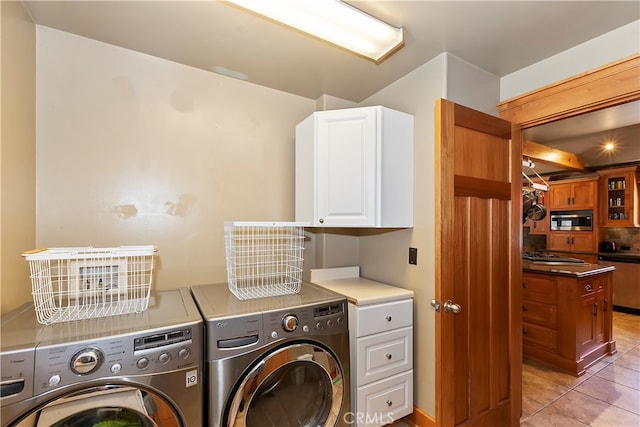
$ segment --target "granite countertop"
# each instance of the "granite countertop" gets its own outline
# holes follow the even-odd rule
[[[620,252],[600,252],[599,251],[598,256],[619,258],[623,259],[640,260],[640,252],[632,252],[622,251]]]
[[[616,267],[602,264],[592,264],[586,263],[582,264],[574,263],[551,263],[532,261],[523,260],[522,265],[523,271],[527,272],[554,275],[558,275],[579,278],[614,271]]]

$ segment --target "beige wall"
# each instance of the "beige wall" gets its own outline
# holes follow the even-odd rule
[[[1,312],[6,312],[30,300],[30,287],[28,266],[21,256],[22,252],[35,248],[35,59],[35,26],[19,1],[0,1],[0,223],[0,278]]]
[[[315,101],[255,85],[48,28],[38,26],[37,163],[37,245],[42,246],[66,246],[91,245],[96,247],[143,244],[157,244],[159,263],[154,288],[163,289],[206,283],[226,281],[223,222],[230,220],[294,221],[294,126],[315,109]]]

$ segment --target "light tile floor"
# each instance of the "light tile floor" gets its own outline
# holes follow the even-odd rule
[[[617,348],[617,353],[605,358],[588,369],[584,375],[578,378],[536,361],[525,359],[523,366],[523,414],[521,420],[521,427],[571,427],[575,426],[614,427],[640,427],[640,316],[613,312],[613,333]]]

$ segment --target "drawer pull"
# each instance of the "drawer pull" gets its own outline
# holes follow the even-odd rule
[[[387,400],[386,402],[387,406],[391,407],[393,404],[394,403],[390,400]]]
[[[384,318],[389,322],[392,320],[392,316],[388,315]]]
[[[593,290],[593,286],[590,284],[586,284],[584,288],[585,291],[588,292],[589,292]]]
[[[599,303],[594,303],[593,306],[593,316],[597,316],[598,304]]]
[[[385,357],[389,360],[393,359],[392,358],[392,354],[388,353],[384,355],[386,356]]]

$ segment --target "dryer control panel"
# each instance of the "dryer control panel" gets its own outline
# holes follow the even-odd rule
[[[348,331],[348,321],[346,309],[346,300],[335,301],[335,302],[319,304],[310,306],[303,306],[290,309],[265,312],[263,316],[264,330],[264,335],[268,342],[274,341],[279,339],[301,337],[313,335],[327,335],[336,334]]]
[[[202,363],[202,356],[199,351],[202,341],[202,324],[198,324],[132,335],[115,336],[97,340],[55,345],[41,345],[35,351],[34,393],[38,394],[59,387],[92,380],[137,375],[147,375],[166,372]]]

